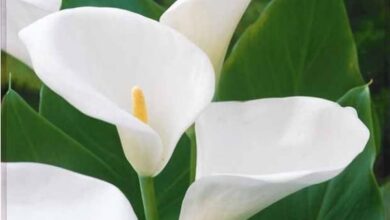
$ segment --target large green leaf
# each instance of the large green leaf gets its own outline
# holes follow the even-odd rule
[[[381,187],[382,196],[384,201],[385,208],[386,220],[390,220],[390,182],[386,182],[386,184]]]
[[[282,220],[286,219],[293,220],[331,220],[335,219],[340,220],[384,220],[384,211],[379,189],[372,171],[373,163],[375,159],[375,139],[372,134],[373,130],[370,96],[368,86],[362,86],[351,90],[339,100],[340,104],[344,106],[351,106],[357,109],[360,118],[367,126],[370,129],[371,137],[365,149],[344,172],[334,179],[325,183],[310,187],[300,191],[274,204],[256,215],[253,219],[260,220]]]
[[[245,100],[266,97],[279,97],[293,95],[308,95],[322,97],[335,100],[353,87],[363,84],[357,62],[356,51],[342,0],[273,0],[263,12],[258,20],[246,30],[235,46],[230,56],[226,62],[222,73],[217,96],[218,100]]]
[[[135,12],[140,14],[157,20],[160,16],[162,14],[163,10],[159,5],[152,0],[62,0],[62,9],[78,7],[86,6],[109,7],[120,8]]]
[[[115,165],[116,169],[129,173],[128,184],[126,188],[133,190],[139,194],[139,189],[137,176],[134,170],[133,170],[124,156],[116,128],[112,125],[96,120],[86,116],[70,105],[68,103],[46,87],[42,87],[41,96],[40,114],[57,126],[70,136],[106,160],[110,164]],[[168,216],[173,216],[178,217],[182,200],[189,183],[189,156],[190,144],[187,137],[183,136],[178,145],[172,159],[164,170],[156,179],[156,189],[159,211],[163,219],[173,219]],[[129,198],[140,217],[143,211],[141,207],[141,199],[138,195],[137,197]],[[118,185],[119,188],[124,187]]]

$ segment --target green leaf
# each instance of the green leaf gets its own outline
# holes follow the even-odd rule
[[[40,114],[46,118],[55,125],[84,146],[97,154],[109,164],[115,167],[116,170],[127,173],[126,177],[127,185],[116,185],[123,191],[130,190],[136,192],[136,197],[132,194],[126,194],[131,202],[138,215],[143,217],[142,201],[139,193],[138,176],[125,158],[115,126],[103,122],[89,117],[83,114],[69,104],[45,86],[41,89],[41,97]],[[172,216],[178,217],[182,200],[189,183],[189,156],[190,144],[187,137],[183,135],[169,163],[162,173],[158,175],[155,181],[158,207],[162,219],[171,219]],[[115,184],[112,180],[106,180]]]
[[[73,8],[78,7],[86,6],[109,7],[119,8],[128,10],[145,16],[157,20],[164,10],[156,3],[152,0],[63,0],[62,2],[61,9]]]
[[[260,18],[243,34],[235,46],[223,69],[217,95],[217,100],[246,100],[267,97],[279,97],[295,95],[305,95],[321,97],[335,100],[353,87],[363,84],[357,61],[356,51],[344,6],[342,0],[273,0],[261,14]]]
[[[241,19],[237,27],[230,43],[227,55],[228,56],[233,48],[235,44],[241,36],[246,30],[251,25],[256,22],[260,15],[266,7],[269,4],[270,0],[252,0],[249,5],[245,13]]]
[[[335,219],[340,220],[384,220],[384,214],[383,206],[379,190],[374,176],[372,170],[376,149],[374,136],[372,135],[373,129],[370,94],[368,86],[361,86],[351,90],[340,99],[339,103],[344,106],[351,106],[357,109],[360,118],[366,125],[370,129],[371,135],[370,139],[365,149],[344,172],[332,180],[325,183],[310,187],[300,191],[272,205],[252,218],[258,220],[282,220],[286,219],[293,220],[331,220]]]
[[[165,8],[167,8],[171,6],[175,1],[176,0],[154,0],[154,1]]]
[[[384,201],[385,207],[386,220],[390,220],[390,182],[388,181],[385,185],[381,187],[382,196]]]

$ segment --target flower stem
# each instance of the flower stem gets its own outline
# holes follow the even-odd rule
[[[156,200],[154,185],[154,181],[153,177],[147,177],[139,176],[139,180],[142,197],[144,209],[146,220],[158,220],[158,214]]]
[[[195,181],[196,169],[196,140],[194,139],[192,140],[191,141],[191,150],[190,167],[190,184],[194,182]]]
[[[187,130],[187,134],[190,139],[190,148],[191,146],[190,153],[190,176],[189,180],[190,184],[194,182],[195,181],[196,171],[196,167],[197,151],[196,138],[195,131],[194,127],[191,127],[191,128]]]

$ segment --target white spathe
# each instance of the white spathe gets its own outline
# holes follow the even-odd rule
[[[152,20],[125,10],[110,8],[86,7],[64,10],[48,16],[31,25],[19,33],[30,54],[35,72],[45,84],[86,115],[114,124],[118,129],[125,155],[140,176],[155,176],[162,170],[169,160],[180,137],[193,122],[206,105],[210,103],[214,93],[214,73],[212,65],[204,52],[179,33],[164,25]],[[149,118],[148,125],[131,115],[132,104],[131,91],[134,86],[139,86],[145,95]]]
[[[131,206],[126,198],[115,186],[100,180],[86,176],[53,166],[35,163],[2,163],[6,186],[4,213],[3,213],[7,220],[84,220],[88,219],[101,220],[113,219],[118,220],[137,220],[136,216]]]
[[[49,14],[59,10],[61,5],[61,0],[6,0],[5,8],[6,18],[6,35],[6,39],[4,39],[5,44],[2,44],[2,49],[31,67],[31,62],[29,58],[28,53],[25,47],[18,37],[18,32],[23,28],[34,22],[39,19]]]
[[[369,132],[367,128],[359,119],[354,109],[349,107],[344,108],[333,102],[317,98],[301,97],[292,97],[288,98],[273,98],[244,102],[224,102],[211,104],[202,114],[196,122],[197,146],[197,172],[196,181],[187,192],[183,203],[180,220],[245,219],[249,217],[280,199],[307,186],[328,180],[339,174],[364,148],[369,138]]]
[[[206,52],[211,60],[218,78],[219,75],[222,68],[223,63],[230,41],[239,22],[250,2],[250,0],[178,0],[160,17],[160,22],[169,26],[180,32]]]

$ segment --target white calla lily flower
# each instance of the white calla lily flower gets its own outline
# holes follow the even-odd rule
[[[239,22],[250,2],[250,0],[178,0],[160,17],[160,22],[169,26],[182,33],[207,53],[213,64],[218,79],[230,41]]]
[[[130,204],[126,198],[117,188],[110,184],[103,181],[76,173],[57,167],[35,163],[2,163],[4,174],[4,179],[6,192],[3,200],[6,204],[4,206],[3,213],[7,220],[42,220],[46,219],[65,220],[84,220],[88,219],[101,220],[113,219],[118,220],[136,220],[137,218]]]
[[[166,26],[147,18],[121,9],[85,7],[60,11],[42,19],[22,30],[19,35],[29,51],[35,72],[46,85],[86,115],[114,124],[118,129],[125,155],[140,176],[155,176],[162,170],[169,160],[180,137],[195,120],[197,116],[211,101],[214,93],[215,77],[212,65],[206,54],[181,34]]]
[[[29,25],[39,19],[47,15],[59,10],[61,5],[61,0],[6,0],[6,36],[5,43],[1,46],[3,50],[10,54],[31,67],[31,62],[29,58],[28,53],[25,47],[18,37],[18,34],[21,29]]]
[[[299,97],[273,98],[251,101],[243,103],[235,102],[214,103],[209,106],[196,122],[197,146],[197,172],[196,181],[187,192],[182,207],[180,220],[246,219],[278,200],[305,187],[331,179],[343,171],[364,148],[369,138],[369,132],[367,128],[358,118],[355,110],[349,107],[343,108],[336,103],[317,98]]]

